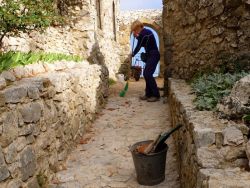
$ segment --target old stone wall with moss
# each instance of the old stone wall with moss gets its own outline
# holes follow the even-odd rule
[[[214,0],[210,1],[196,0],[185,0],[175,1],[163,0],[163,14],[164,36],[165,56],[165,60],[169,64],[171,64],[171,72],[173,77],[188,79],[198,72],[204,70],[214,69],[219,65],[224,64],[225,67],[228,62],[235,63],[249,63],[250,45],[250,4],[249,0],[242,0],[238,1],[230,0]]]
[[[60,61],[53,64],[45,63],[34,64],[23,67],[17,67],[8,71],[2,72],[0,76],[0,181],[0,187],[8,188],[21,187],[31,188],[45,186],[46,182],[52,179],[55,172],[63,169],[63,162],[82,137],[95,118],[96,114],[105,103],[105,99],[108,95],[108,88],[107,69],[99,65],[92,65],[85,61],[77,63],[71,62]]]
[[[56,52],[60,53],[81,55],[93,63],[104,64],[109,70],[110,77],[114,79],[120,65],[119,47],[116,41],[118,28],[117,23],[117,16],[119,12],[119,0],[109,0],[103,1],[97,0],[93,1],[81,0],[58,0],[58,9],[67,22],[61,26],[56,26],[48,28],[44,33],[33,32],[29,34],[23,34],[19,37],[15,37],[5,38],[3,50],[34,51]]]
[[[179,167],[181,187],[186,188],[204,188],[235,187],[248,188],[250,184],[248,165],[249,162],[247,156],[249,144],[248,137],[249,129],[244,123],[237,123],[224,119],[220,119],[211,111],[200,111],[196,109],[193,103],[195,97],[190,86],[183,80],[170,79],[169,82],[170,89],[169,94],[169,99],[172,125],[182,124],[184,126],[174,136],[177,149],[177,155],[180,163]]]

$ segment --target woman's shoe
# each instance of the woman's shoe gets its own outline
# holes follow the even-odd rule
[[[151,97],[147,99],[147,102],[155,102],[160,100],[160,97]]]
[[[138,97],[141,99],[139,100],[146,100],[150,98],[145,95],[143,96]]]

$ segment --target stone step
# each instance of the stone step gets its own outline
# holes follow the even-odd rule
[[[244,171],[239,168],[228,168],[226,169],[201,169],[198,175],[198,184],[195,186],[198,188],[206,188],[210,187],[223,188],[250,188],[250,172]]]

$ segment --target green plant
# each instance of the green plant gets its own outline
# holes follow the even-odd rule
[[[39,185],[41,188],[45,188],[48,182],[48,177],[42,172],[38,172],[40,173],[36,175],[38,176],[35,177],[37,177],[37,181]]]
[[[55,8],[55,0],[1,0],[0,3],[0,47],[5,36],[18,36],[21,32],[26,33],[30,32],[34,30],[42,31],[50,25],[58,23],[62,23],[63,21],[62,17],[58,14]]]
[[[82,58],[78,56],[67,55],[63,54],[52,53],[36,52],[31,52],[27,53],[21,52],[15,52],[9,51],[11,52],[4,53],[0,53],[0,72],[4,70],[7,70],[14,67],[22,65],[26,65],[35,63],[39,61],[51,63],[55,61],[61,60],[72,61],[78,62],[82,60]]]
[[[110,78],[109,79],[109,86],[113,85],[117,82],[116,81]]]
[[[250,123],[250,114],[246,114],[248,115],[245,115],[241,118],[245,121],[249,121]]]
[[[198,110],[214,110],[219,100],[223,97],[229,95],[232,88],[235,82],[237,81],[248,74],[249,73],[241,72],[238,73],[231,74],[229,73],[224,74],[220,73],[205,74],[199,77],[198,77],[192,81],[191,85],[197,97],[196,98],[194,102]]]
[[[250,126],[250,114],[247,114],[243,116],[242,119],[244,123],[248,126]],[[249,131],[249,135],[250,137],[250,133]]]

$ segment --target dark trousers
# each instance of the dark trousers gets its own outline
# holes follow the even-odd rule
[[[145,68],[143,74],[146,84],[145,95],[148,97],[160,97],[160,94],[158,89],[157,84],[153,76],[154,73],[156,69],[158,63],[160,59],[160,55],[159,52],[151,52],[153,53],[149,53],[148,59],[147,59]]]

